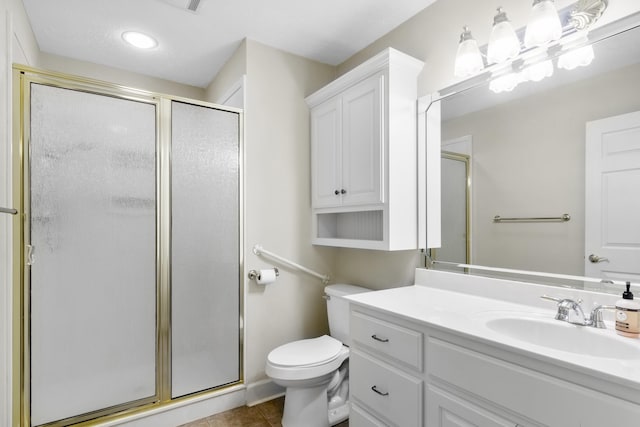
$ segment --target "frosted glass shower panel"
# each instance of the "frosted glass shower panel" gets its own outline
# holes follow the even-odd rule
[[[172,107],[172,243],[171,247],[172,265],[171,287],[172,291],[172,396],[177,397],[235,382],[240,379],[240,333],[239,329],[240,307],[240,253],[239,146],[239,117],[237,113],[174,101]]]
[[[143,399],[153,399],[156,394],[156,175],[156,105],[131,100],[31,83],[30,150],[30,240],[35,249],[35,258],[30,270],[31,314],[31,418],[33,426]]]

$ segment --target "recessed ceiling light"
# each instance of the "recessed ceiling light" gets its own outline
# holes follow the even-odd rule
[[[122,38],[128,43],[138,48],[143,49],[150,49],[155,47],[159,44],[154,38],[146,34],[134,31],[127,31],[122,34]]]

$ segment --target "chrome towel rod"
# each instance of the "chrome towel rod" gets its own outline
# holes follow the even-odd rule
[[[569,214],[564,214],[559,217],[533,217],[527,218],[523,217],[519,218],[519,217],[504,218],[498,215],[493,218],[493,222],[497,223],[504,222],[568,222],[571,218]]]
[[[5,213],[13,215],[15,215],[19,212],[16,209],[0,207],[0,213]]]
[[[256,244],[253,248],[253,253],[259,256],[264,255],[268,256],[283,263],[306,273],[316,277],[322,280],[323,284],[327,284],[330,280],[330,276],[322,274],[307,268],[287,259],[273,253],[269,251],[263,249],[260,245]]]

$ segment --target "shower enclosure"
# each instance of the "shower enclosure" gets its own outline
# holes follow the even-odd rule
[[[22,218],[16,231],[23,263],[16,294],[20,296],[20,356],[22,419],[24,425],[69,425],[140,408],[151,408],[241,382],[241,265],[242,219],[241,144],[242,114],[239,110],[18,67],[13,71],[16,84],[16,151],[22,175],[19,190]]]

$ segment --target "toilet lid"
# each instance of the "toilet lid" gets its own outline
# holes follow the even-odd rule
[[[321,364],[335,358],[339,353],[343,346],[341,342],[327,335],[316,338],[295,341],[278,347],[269,353],[268,357],[268,361],[273,364],[283,366],[305,366]]]

